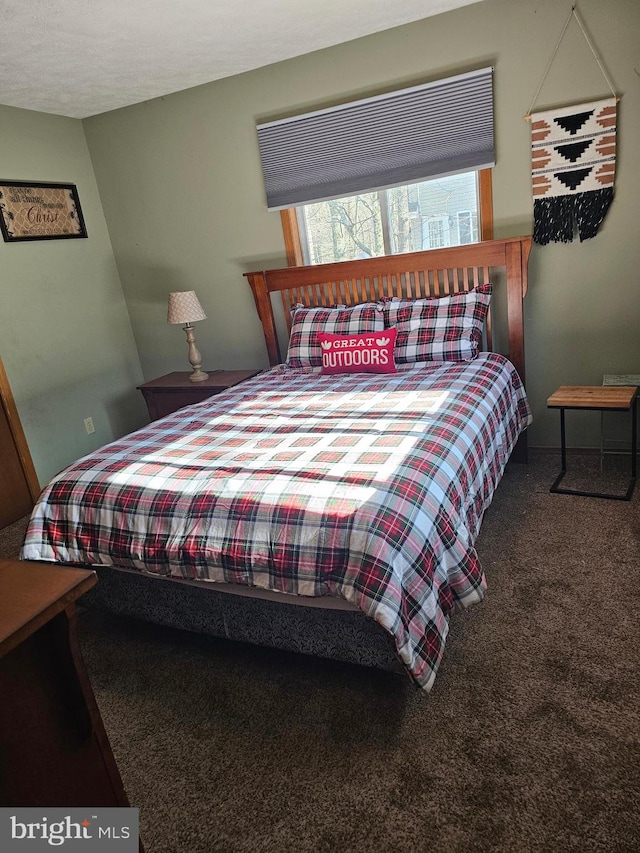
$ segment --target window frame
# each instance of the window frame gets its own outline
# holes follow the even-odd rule
[[[478,170],[478,194],[480,239],[481,243],[493,239],[493,212],[492,189],[492,168]],[[304,266],[304,257],[299,226],[295,207],[280,210],[287,262],[287,266]]]

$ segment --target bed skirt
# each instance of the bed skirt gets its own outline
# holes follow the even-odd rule
[[[360,612],[319,608],[246,597],[106,568],[95,567],[99,583],[83,597],[83,604],[96,607],[116,614],[145,620],[157,624],[208,635],[401,673],[405,671],[395,652],[393,641],[383,628]]]

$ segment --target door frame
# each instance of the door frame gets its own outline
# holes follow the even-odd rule
[[[0,403],[5,413],[25,479],[33,504],[38,500],[41,489],[18,413],[15,402],[3,364],[0,357]]]

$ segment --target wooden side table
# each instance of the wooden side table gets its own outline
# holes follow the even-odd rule
[[[634,386],[561,386],[547,399],[547,407],[560,409],[561,425],[561,471],[549,490],[553,493],[568,494],[630,501],[635,487],[637,468],[636,454],[637,450],[637,398],[638,388]],[[631,458],[631,477],[625,494],[616,494],[593,492],[563,488],[558,487],[567,471],[566,451],[565,414],[566,409],[596,410],[601,412],[608,411],[632,411]]]
[[[200,382],[193,382],[189,380],[190,371],[174,372],[137,386],[144,396],[151,420],[156,420],[172,413],[185,406],[200,402],[257,375],[261,370],[237,370],[231,371],[221,370],[210,372],[208,379]]]
[[[16,560],[0,560],[0,742],[0,804],[4,806],[130,806],[124,789],[82,658],[76,633],[75,601],[97,583],[94,571]]]

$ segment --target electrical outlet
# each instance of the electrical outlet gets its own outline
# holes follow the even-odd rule
[[[88,435],[95,433],[95,429],[92,417],[86,417],[84,421],[85,428]]]

